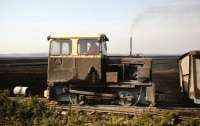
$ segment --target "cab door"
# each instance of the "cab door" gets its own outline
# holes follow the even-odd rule
[[[48,81],[53,82],[67,82],[73,79],[75,75],[75,59],[71,56],[72,50],[72,41],[70,40],[53,40],[52,42],[51,40],[50,47],[48,69]]]
[[[100,44],[98,40],[96,39],[90,38],[88,39],[79,39],[77,43],[78,43],[78,46],[76,59],[75,63],[76,61],[77,76],[79,80],[87,82],[93,82],[92,79],[95,79],[95,82],[99,82],[101,79],[101,72],[102,60],[100,50]]]

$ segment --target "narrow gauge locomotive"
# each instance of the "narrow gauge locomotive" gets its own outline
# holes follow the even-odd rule
[[[93,99],[94,100],[102,102],[102,101],[107,100],[114,103],[127,106],[139,104],[143,104],[147,105],[155,103],[155,86],[152,82],[152,65],[152,59],[148,58],[132,56],[107,56],[107,48],[106,44],[109,41],[105,34],[96,34],[94,35],[51,35],[47,38],[50,43],[49,49],[48,64],[48,80],[47,78],[48,87],[46,91],[46,95],[49,100],[53,100],[63,102],[70,102],[73,104],[83,104]]]

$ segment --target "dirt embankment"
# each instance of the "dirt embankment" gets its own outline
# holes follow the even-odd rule
[[[47,72],[47,58],[0,58],[0,89],[6,89],[11,88],[16,85],[22,85],[31,87],[36,94],[39,93],[39,94],[43,92],[41,91],[46,88]]]

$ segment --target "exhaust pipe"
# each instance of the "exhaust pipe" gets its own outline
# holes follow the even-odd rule
[[[132,56],[132,36],[130,36],[130,56]]]

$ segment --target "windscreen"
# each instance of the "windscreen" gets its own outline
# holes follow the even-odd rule
[[[196,58],[196,73],[197,83],[197,87],[199,91],[200,89],[200,58]]]
[[[97,39],[79,39],[78,42],[78,54],[81,55],[98,55],[99,53],[100,48],[99,43]]]
[[[71,40],[53,40],[52,42],[51,40],[51,44],[50,53],[52,55],[70,55],[72,50],[72,44]]]

